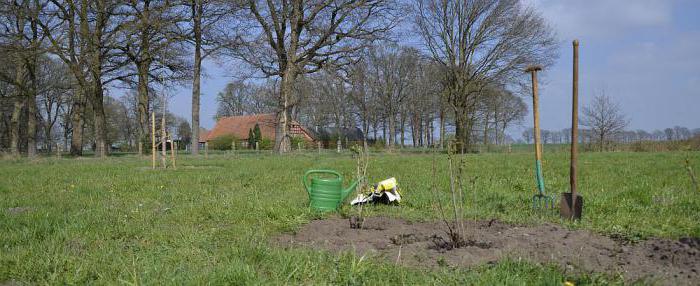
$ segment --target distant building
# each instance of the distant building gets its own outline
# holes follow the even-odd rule
[[[275,114],[256,114],[252,115],[248,115],[225,117],[220,118],[213,129],[203,138],[206,142],[218,137],[226,135],[232,135],[236,138],[245,143],[248,138],[250,130],[254,129],[255,125],[258,124],[263,139],[268,139],[274,141],[277,119]],[[311,142],[315,141],[314,135],[296,121],[291,121],[289,133],[293,137],[301,137],[304,141]]]
[[[205,144],[207,141],[208,136],[210,132],[210,131],[204,128],[200,128],[198,141],[199,149],[202,150],[205,148]]]
[[[365,138],[362,130],[356,127],[348,128],[344,128],[328,127],[326,128],[316,128],[315,137],[318,141],[322,142],[323,148],[335,148],[338,139],[340,139],[342,145],[346,146],[350,146],[354,144],[361,144]]]

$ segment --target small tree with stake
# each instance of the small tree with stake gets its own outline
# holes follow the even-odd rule
[[[255,142],[260,142],[262,141],[262,137],[260,128],[258,124],[256,123],[253,130],[254,140],[255,140],[253,144],[255,144]]]
[[[248,148],[254,148],[255,142],[255,137],[254,133],[252,129],[249,129],[248,139],[247,140],[248,144]]]

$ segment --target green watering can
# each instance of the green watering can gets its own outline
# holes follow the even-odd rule
[[[342,186],[343,178],[338,172],[331,170],[309,170],[304,175],[302,179],[304,185],[309,195],[310,202],[310,206],[314,209],[322,211],[332,211],[336,210],[338,206],[355,188],[358,182],[354,181],[347,189],[343,189]],[[310,178],[310,186],[308,177],[313,174],[329,174],[335,176],[330,178],[326,176],[318,176]]]

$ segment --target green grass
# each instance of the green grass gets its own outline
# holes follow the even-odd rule
[[[179,170],[150,170],[150,159],[127,156],[105,159],[52,159],[0,161],[0,282],[13,280],[41,284],[335,284],[532,284],[559,285],[565,280],[574,280],[584,284],[607,284],[610,276],[572,277],[549,265],[538,265],[524,261],[505,261],[472,269],[441,268],[430,271],[400,267],[374,259],[307,249],[280,249],[269,244],[269,237],[297,229],[310,220],[321,216],[307,209],[307,196],[299,179],[304,171],[313,168],[332,168],[344,173],[347,182],[354,172],[354,161],[349,155],[315,154],[274,156],[263,153],[235,156],[211,153],[208,159],[183,156],[179,161]],[[562,222],[557,214],[531,210],[530,199],[534,192],[533,155],[528,153],[467,155],[466,179],[476,178],[474,186],[468,184],[465,217],[478,219],[495,218],[514,223],[534,224],[552,222],[627,238],[700,236],[700,194],[692,189],[684,164],[686,156],[690,157],[695,170],[700,170],[700,153],[583,153],[580,157],[579,189],[585,198],[584,220],[576,223]],[[369,169],[370,180],[375,181],[396,176],[405,196],[402,206],[380,206],[367,208],[369,215],[401,217],[412,220],[432,220],[438,217],[430,192],[432,155],[382,155],[372,156]],[[548,191],[556,193],[568,190],[568,154],[563,153],[545,153],[544,170]],[[438,183],[441,197],[447,199],[446,159],[440,154]],[[30,207],[30,211],[12,215],[7,208]],[[344,206],[340,215],[350,214],[350,207]]]

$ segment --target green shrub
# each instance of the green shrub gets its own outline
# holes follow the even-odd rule
[[[306,149],[314,147],[308,144],[310,143],[308,142],[302,137],[292,137],[291,140],[291,147],[294,151],[295,150],[299,148],[300,145],[302,149]]]
[[[209,145],[209,149],[214,150],[231,150],[232,146],[232,142],[237,141],[238,141],[236,137],[232,135],[223,135],[217,137],[213,139],[208,142]]]
[[[274,140],[264,138],[260,141],[259,146],[260,150],[269,150],[273,149],[274,145]]]

